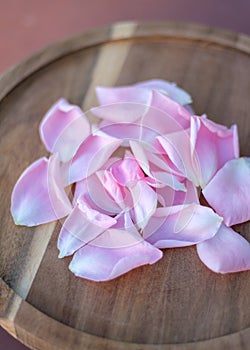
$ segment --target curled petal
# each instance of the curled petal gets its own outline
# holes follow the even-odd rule
[[[209,183],[203,190],[203,195],[209,203],[219,215],[223,216],[225,224],[229,226],[244,222],[250,220],[250,158],[239,158],[228,161],[217,173]]]
[[[109,158],[114,151],[119,147],[122,141],[108,136],[90,135],[81,145],[70,163],[68,171],[66,180],[67,184],[71,184],[75,182],[79,181],[91,175],[101,168]]]
[[[150,243],[159,248],[166,248],[181,247],[193,245],[208,239],[214,236],[218,230],[223,219],[213,212],[212,209],[193,203],[194,204],[180,205],[169,207],[158,208],[153,216],[152,216],[143,232],[143,237]]]
[[[15,222],[18,225],[34,226],[60,219],[70,213],[72,207],[63,187],[58,156],[54,153],[49,159],[41,158],[36,161],[28,167],[20,177],[13,190],[11,204],[11,212]]]
[[[133,232],[135,229],[130,219],[130,224],[127,229],[112,228],[107,230],[96,239],[76,252],[69,267],[72,272],[77,276],[95,281],[106,281],[117,277],[137,267],[147,264],[152,264],[159,260],[162,256],[162,252],[148,243],[142,240],[142,239],[138,232],[137,235]]]
[[[124,159],[120,160],[119,160],[111,166],[110,171],[116,180],[120,185],[125,186],[130,182],[132,181],[136,181],[140,180],[144,178],[144,175],[137,161],[132,155],[132,154],[127,153]]]
[[[53,153],[58,152],[61,160],[65,162],[71,159],[80,145],[90,132],[90,125],[83,112],[78,106],[69,104],[65,99],[59,99],[47,113],[40,124],[40,136],[47,150]]]
[[[112,226],[116,223],[115,219],[107,215],[101,213],[91,208],[83,198],[79,198],[75,207],[64,223],[60,232],[58,240],[57,246],[60,251],[59,257],[61,258],[65,256],[71,255],[77,250],[88,243],[99,235],[107,229]]]
[[[155,191],[146,183],[143,181],[138,181],[137,183],[129,188],[131,192],[133,201],[133,209],[134,219],[138,227],[142,229],[145,227],[148,221],[155,211],[157,206],[157,195]]]
[[[121,193],[115,184],[112,184],[112,187],[103,184],[102,179],[104,173],[105,172],[101,171],[94,174],[83,180],[76,183],[75,191],[74,196],[74,203],[77,203],[78,198],[83,197],[89,204],[94,210],[100,211],[108,215],[115,215],[121,211],[121,208],[119,204],[122,204],[123,193]],[[119,196],[119,200],[117,203],[113,196]]]
[[[220,229],[214,237],[201,243],[197,244],[197,250],[199,257],[204,264],[210,269],[215,272],[220,273],[229,273],[242,271],[250,269],[250,246],[249,242],[240,235],[230,228],[229,228],[222,224]]]
[[[203,189],[206,185],[216,173],[226,162],[239,156],[238,136],[237,131],[237,127],[234,125],[229,129],[222,125],[220,125],[206,118],[192,116],[191,121],[190,136],[191,142],[193,165],[200,185]]]
[[[182,176],[187,178],[191,181],[197,186],[199,186],[199,180],[196,173],[195,168],[194,160],[191,153],[190,130],[186,130],[182,130],[177,132],[164,135],[157,137],[157,139],[166,153],[166,154],[174,165],[179,171],[182,175]]]
[[[130,146],[137,161],[141,168],[149,178],[145,179],[146,182],[153,185],[153,187],[159,187],[156,185],[161,184],[170,186],[176,190],[181,190],[185,191],[185,187],[179,180],[176,175],[176,171],[171,168],[166,159],[165,161],[159,155],[155,155],[145,150],[143,146],[138,142],[134,141],[130,141]],[[152,160],[153,165],[149,163],[149,160]],[[165,171],[161,171],[162,167]],[[159,170],[158,165],[160,168]]]
[[[109,195],[116,204],[122,208],[124,207],[124,201],[126,194],[125,192],[125,188],[118,183],[113,175],[110,171],[106,170],[102,171],[97,172],[97,176],[98,176],[105,189]]]

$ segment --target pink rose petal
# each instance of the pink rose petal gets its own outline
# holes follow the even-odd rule
[[[189,246],[201,242],[214,236],[218,230],[222,222],[222,218],[213,212],[212,209],[193,203],[193,204],[173,206],[174,207],[168,207],[158,208],[153,216],[152,216],[143,232],[143,237],[150,243],[159,248],[168,248]]]
[[[75,253],[69,268],[75,275],[80,277],[95,281],[107,281],[115,278],[137,267],[147,264],[152,264],[162,258],[162,252],[143,240],[139,233],[135,234],[134,232],[135,228],[130,220],[126,219],[127,223],[124,229],[115,228],[108,229],[95,240],[80,249]]]
[[[130,141],[130,146],[137,161],[141,168],[145,173],[151,180],[147,179],[145,181],[150,184],[152,179],[155,183],[154,187],[157,187],[157,183],[162,183],[161,184],[170,186],[176,190],[185,190],[185,186],[180,182],[176,175],[176,171],[171,168],[168,164],[167,158],[165,162],[159,155],[154,155],[146,150],[144,148],[139,142],[134,141]],[[155,164],[150,164],[148,160],[152,160]],[[164,168],[165,172],[160,169]],[[158,166],[162,168],[158,169]]]
[[[237,127],[234,125],[229,129],[224,126],[215,123],[208,119],[195,116],[192,116],[191,121],[191,136],[190,134],[193,150],[193,162],[195,159],[195,170],[197,178],[199,178],[199,184],[203,189],[206,185],[220,168],[229,160],[233,159],[239,156],[239,149],[238,142]]]
[[[190,95],[184,90],[180,88],[174,83],[159,79],[153,79],[146,81],[135,84],[136,88],[137,87],[147,88],[152,90],[156,90],[163,94],[168,96],[171,99],[177,102],[182,105],[192,104],[192,99]]]
[[[60,251],[59,257],[61,258],[65,256],[71,255],[77,250],[94,239],[103,232],[107,229],[112,226],[116,223],[115,219],[111,217],[101,213],[91,208],[83,198],[79,198],[75,207],[64,223],[60,232],[58,240],[57,246]]]
[[[71,159],[80,145],[90,132],[90,125],[83,112],[78,106],[69,104],[65,99],[60,99],[52,106],[43,119],[40,125],[40,136],[47,150],[53,153],[58,152],[61,160],[65,162]]]
[[[144,104],[133,102],[134,103],[129,102],[117,101],[118,102],[106,105],[102,105],[98,107],[91,108],[90,110],[92,114],[101,119],[107,121],[115,123],[123,123],[121,122],[131,123],[135,122],[141,118],[147,112],[148,106]]]
[[[197,250],[199,257],[206,266],[213,271],[219,273],[229,273],[242,271],[250,269],[250,243],[239,234],[222,224],[220,229],[214,237],[201,243],[197,244]]]
[[[103,165],[109,158],[116,149],[121,145],[122,141],[108,136],[97,136],[90,135],[81,145],[77,151],[70,164],[67,176],[67,183],[70,184],[81,180],[91,175],[103,166]]]
[[[158,136],[183,130],[183,128],[188,128],[190,124],[190,113],[184,108],[172,100],[156,91],[152,91],[152,100],[150,105],[143,111],[138,111],[139,105],[135,105],[127,103],[127,107],[125,109],[126,104],[114,104],[107,106],[99,107],[92,110],[97,116],[103,118],[103,120],[100,124],[100,127],[103,132],[109,135],[123,140],[123,146],[127,146],[127,142],[131,140],[142,142],[152,148],[154,148],[154,152],[159,153],[157,148],[158,142],[154,139]]]
[[[169,132],[173,132],[183,129],[189,128],[190,124],[190,119],[191,115],[189,111],[181,105],[174,100],[154,90],[153,92],[152,90],[152,97],[151,104],[150,106],[160,110],[166,115],[172,118],[172,128],[174,125],[175,129],[173,130],[174,129],[167,131]],[[165,135],[166,131],[165,132],[163,131]],[[170,128],[170,126],[167,127]]]
[[[149,104],[151,99],[151,89],[135,86],[131,85],[133,86],[111,87],[102,87],[100,86],[96,87],[96,92],[99,103],[101,106],[125,102],[132,102],[140,104]]]
[[[98,172],[81,181],[77,182],[76,184],[74,196],[74,203],[76,203],[79,197],[84,197],[85,199],[93,209],[97,210],[109,215],[115,215],[121,211],[121,207],[108,192],[104,185],[102,181],[103,171]]]
[[[63,187],[58,158],[57,154],[53,154],[49,159],[41,158],[30,165],[23,173],[18,180],[13,190],[11,202],[11,212],[15,222],[18,225],[34,226],[60,219],[70,213],[72,207]]]
[[[151,90],[157,90],[161,93],[168,96],[180,104],[184,105],[192,103],[192,100],[189,94],[181,88],[177,87],[175,83],[170,83],[170,82],[158,79],[154,79],[137,83],[133,85],[116,87],[97,87],[96,92],[100,105],[107,105],[115,103],[124,102],[133,102],[150,105],[151,100]]]
[[[190,130],[186,130],[182,130],[177,132],[164,135],[157,137],[157,139],[163,148],[165,150],[166,154],[174,165],[179,171],[183,177],[186,177],[197,186],[199,186],[199,179],[196,173],[195,160],[191,153],[191,148],[192,146],[190,138]]]
[[[101,171],[97,172],[97,176],[99,177],[100,181],[108,194],[115,203],[123,209],[125,205],[124,200],[126,196],[125,188],[119,184],[113,175],[110,170],[103,170],[105,171]]]
[[[169,207],[175,205],[187,204],[191,204],[194,203],[199,204],[199,199],[197,189],[192,182],[186,179],[183,184],[185,187],[186,191],[180,190],[175,190],[171,187],[170,186],[166,186],[159,188],[158,187],[156,193],[157,191],[158,200],[164,208],[165,207]]]
[[[133,203],[133,211],[134,219],[138,227],[142,229],[145,227],[148,221],[155,211],[157,206],[157,195],[155,191],[146,183],[143,181],[138,181],[136,184],[129,187],[130,191],[132,195]]]
[[[223,217],[226,225],[230,226],[250,220],[250,158],[240,158],[231,160],[225,164],[203,190],[203,195],[216,212]]]
[[[111,166],[110,171],[116,180],[120,185],[125,186],[130,182],[136,181],[140,180],[144,178],[144,174],[140,168],[138,163],[131,153],[127,153],[123,159],[116,162]]]

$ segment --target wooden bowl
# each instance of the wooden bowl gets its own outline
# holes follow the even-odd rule
[[[249,349],[250,337],[250,272],[222,275],[218,275],[208,270],[199,260],[194,247],[165,250],[164,257],[157,265],[140,267],[111,282],[97,283],[77,278],[67,269],[71,258],[59,260],[56,245],[60,223],[53,223],[34,228],[20,227],[15,226],[10,215],[10,198],[12,189],[21,172],[35,159],[46,154],[38,135],[38,125],[45,112],[61,96],[81,106],[86,110],[97,104],[94,89],[97,84],[109,86],[129,84],[152,78],[160,78],[175,82],[193,95],[195,111],[199,114],[206,113],[211,119],[229,126],[233,123],[238,123],[242,155],[250,155],[249,133],[250,129],[250,39],[243,35],[197,25],[169,23],[121,23],[102,29],[83,34],[51,46],[23,62],[1,77],[0,82],[1,205],[0,256],[0,305],[1,325],[22,342],[33,349],[46,350],[106,349],[121,350],[145,350]],[[235,228],[250,240],[250,224],[246,223]]]

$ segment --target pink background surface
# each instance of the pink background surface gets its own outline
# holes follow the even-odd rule
[[[116,21],[135,20],[155,20],[195,22],[225,28],[250,35],[250,0],[129,0],[124,1],[118,0],[45,0],[41,1],[35,0],[10,0],[6,1],[0,0],[0,73],[36,51],[58,40],[95,27],[99,27]],[[4,330],[0,327],[0,350],[23,350],[27,348],[7,334]]]

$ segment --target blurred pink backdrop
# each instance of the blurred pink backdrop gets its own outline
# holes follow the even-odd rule
[[[116,21],[137,20],[150,20],[195,22],[224,28],[250,35],[250,0],[244,0],[131,0],[124,1],[118,0],[56,0],[52,1],[46,0],[41,1],[35,0],[0,0],[0,73],[9,68],[32,53],[58,40],[95,27],[99,27]],[[0,350],[23,350],[27,348],[7,334],[4,330],[0,327]]]

